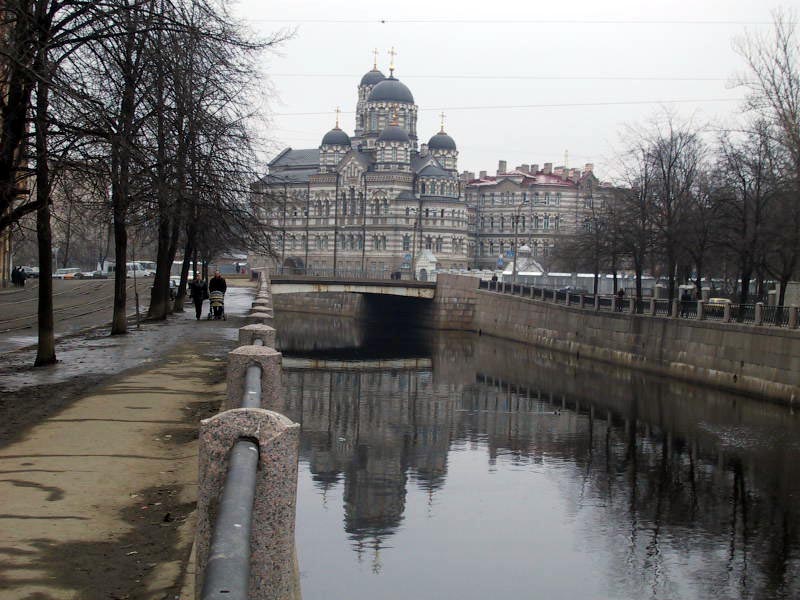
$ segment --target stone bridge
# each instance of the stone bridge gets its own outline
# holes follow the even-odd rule
[[[319,277],[315,276],[272,274],[270,278],[272,295],[289,294],[328,293],[352,293],[389,296],[397,296],[430,300],[434,298],[436,287],[435,282],[426,282],[403,280],[333,277]]]

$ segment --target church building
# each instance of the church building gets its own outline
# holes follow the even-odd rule
[[[445,132],[443,117],[440,131],[420,145],[418,135],[418,108],[410,89],[396,77],[393,56],[388,78],[375,66],[362,77],[358,86],[355,125],[351,136],[340,125],[337,111],[336,125],[322,137],[318,148],[306,149],[286,148],[268,164],[268,173],[254,188],[264,198],[262,218],[272,227],[271,244],[280,266],[322,272],[333,269],[409,278],[425,279],[430,269],[467,268],[469,261],[467,239],[467,211],[458,174],[458,152],[455,140]]]

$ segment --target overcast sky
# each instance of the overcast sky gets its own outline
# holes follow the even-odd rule
[[[647,2],[641,0],[532,2],[454,0],[386,2],[371,0],[325,1],[291,0],[240,0],[232,9],[257,31],[265,34],[283,27],[296,27],[295,37],[283,45],[279,54],[266,57],[263,67],[274,89],[270,137],[276,152],[285,147],[316,148],[325,132],[334,125],[336,105],[342,107],[342,128],[352,135],[357,86],[361,76],[372,67],[372,48],[379,49],[378,67],[388,76],[388,48],[396,48],[396,76],[409,86],[420,109],[418,135],[423,142],[439,130],[439,112],[446,112],[445,130],[455,139],[460,153],[459,170],[495,172],[499,158],[507,160],[510,168],[522,163],[563,163],[566,150],[572,167],[592,161],[601,180],[610,168],[623,126],[645,120],[660,108],[653,102],[686,101],[669,106],[702,122],[727,123],[738,113],[743,92],[728,83],[743,68],[731,41],[746,30],[765,30],[775,6],[798,9],[800,0],[778,3],[759,0],[682,0]]]

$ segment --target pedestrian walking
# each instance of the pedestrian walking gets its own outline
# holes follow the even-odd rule
[[[688,289],[684,289],[681,296],[680,301],[681,310],[680,311],[680,316],[685,317],[689,315],[689,309],[692,297]]]
[[[622,312],[625,293],[623,288],[620,288],[616,294],[616,309],[618,312]]]
[[[19,284],[19,271],[18,267],[14,267],[11,272],[11,281],[14,286],[18,286]]]
[[[196,321],[201,319],[203,302],[208,296],[208,287],[205,281],[201,280],[196,274],[193,280],[189,285],[190,295],[195,307]]]
[[[27,275],[23,268],[19,268],[18,271],[17,280],[18,278],[18,284],[20,287],[24,287],[27,276]]]

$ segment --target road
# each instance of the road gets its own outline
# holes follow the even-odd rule
[[[113,280],[53,280],[53,299],[54,303],[55,333],[59,337],[97,326],[102,326],[110,323],[113,311]],[[0,353],[9,351],[37,343],[37,309],[39,284],[38,280],[28,280],[26,287],[0,291]],[[136,306],[136,297],[134,292],[138,291],[141,315],[146,313],[149,302],[151,279],[128,279],[127,296],[128,314],[135,314]]]

